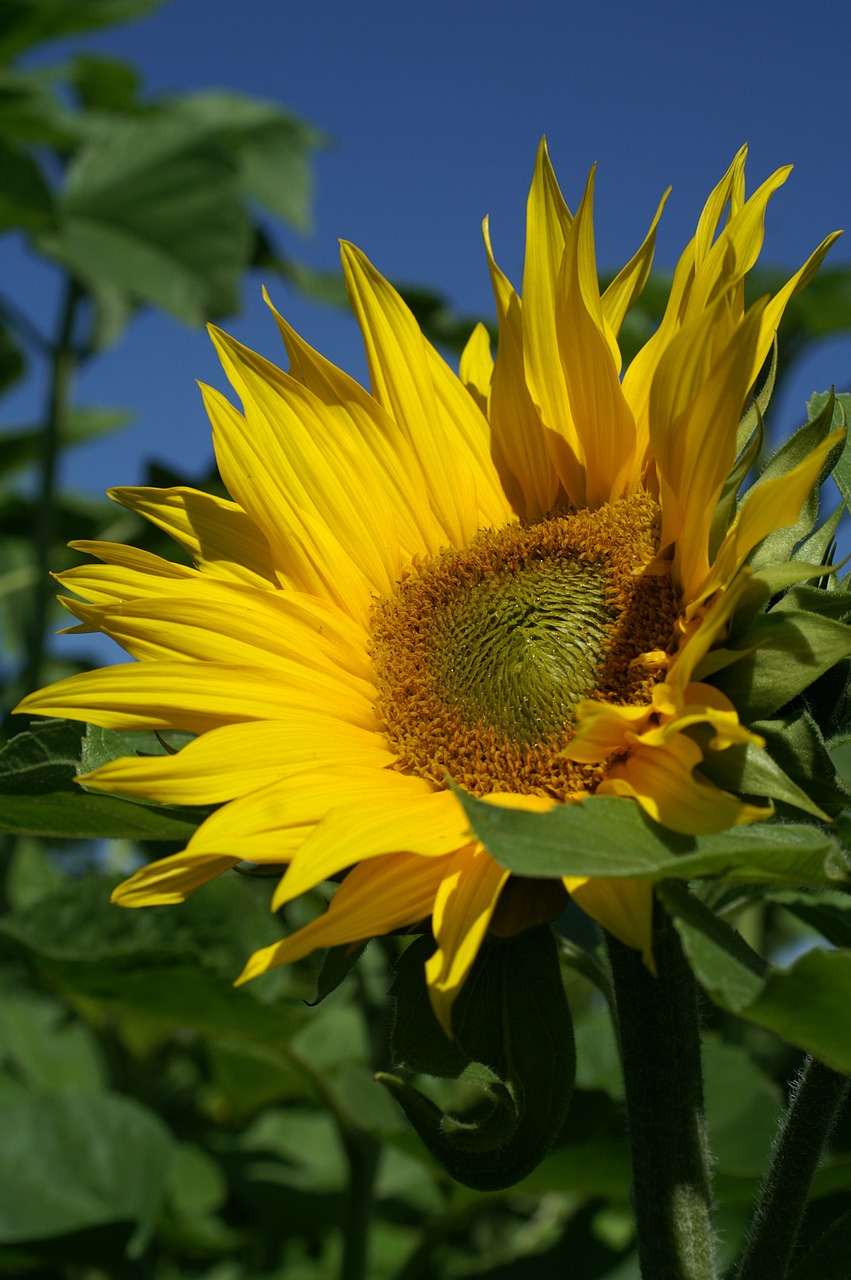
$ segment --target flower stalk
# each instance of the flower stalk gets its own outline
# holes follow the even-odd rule
[[[760,1280],[765,1277],[782,1280],[786,1277],[807,1203],[811,1183],[849,1089],[849,1079],[809,1055],[792,1086],[789,1105],[777,1138],[771,1163],[763,1182],[748,1239],[734,1280]]]
[[[710,1165],[704,1111],[697,988],[671,921],[660,913],[653,943],[657,972],[653,977],[636,951],[607,935],[615,994],[633,1175],[633,1190],[642,1280],[716,1280],[717,1270],[711,1215]]]

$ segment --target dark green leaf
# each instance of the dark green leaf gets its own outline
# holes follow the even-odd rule
[[[0,168],[3,178],[0,188],[0,232],[11,228],[33,231],[42,229],[50,225],[53,215],[53,200],[48,186],[37,163],[28,153],[12,146],[0,135]]]
[[[847,1280],[849,1257],[851,1253],[851,1209],[847,1209],[827,1230],[818,1241],[789,1273],[788,1280]]]
[[[591,797],[578,803],[558,806],[548,813],[537,814],[493,806],[458,789],[458,794],[475,833],[499,863],[518,874],[535,877],[574,875],[659,879],[667,877],[690,879],[699,876],[717,876],[734,880],[826,884],[847,879],[848,867],[835,839],[823,830],[808,825],[763,823],[740,827],[713,836],[680,837],[651,821],[633,800],[610,797]]]
[[[0,752],[0,828],[16,834],[79,838],[111,837],[144,840],[187,840],[207,812],[168,808],[156,808],[112,796],[88,793],[73,780],[82,771],[81,760],[83,726],[70,721],[37,721],[29,732],[15,736]]]
[[[25,370],[26,364],[23,352],[8,329],[3,324],[0,328],[0,391],[4,390],[19,380]],[[2,300],[0,300],[0,314],[2,314]]]
[[[0,58],[7,60],[37,44],[141,17],[156,8],[163,0],[87,0],[84,5],[77,0],[4,0],[0,14]]]
[[[5,1189],[0,1200],[0,1241],[28,1241],[69,1233],[102,1223],[125,1222],[136,1226],[129,1252],[138,1254],[151,1232],[164,1191],[173,1149],[171,1138],[158,1118],[130,1099],[106,1094],[83,1096],[31,1096],[0,1108],[0,1184]]]
[[[125,113],[137,110],[140,105],[139,98],[140,76],[136,68],[130,64],[115,58],[91,54],[77,54],[71,65],[69,78],[82,105],[91,110]]]

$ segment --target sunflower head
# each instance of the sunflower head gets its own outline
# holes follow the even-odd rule
[[[746,199],[743,150],[713,191],[677,267],[660,327],[623,371],[618,334],[649,273],[661,204],[636,254],[602,291],[595,260],[592,173],[575,216],[563,199],[542,143],[528,201],[525,263],[519,292],[499,269],[484,229],[498,322],[496,356],[481,325],[472,335],[456,375],[424,337],[401,297],[356,248],[343,245],[343,271],[368,354],[368,392],[324,359],[275,314],[290,364],[285,373],[216,330],[212,335],[241,409],[211,388],[203,389],[227,500],[186,488],[114,490],[115,500],[157,524],[191,554],[191,567],[111,543],[77,544],[101,562],[61,575],[78,629],[109,634],[137,661],[64,680],[25,699],[19,710],[84,719],[112,729],[184,730],[196,736],[177,755],[120,757],[84,777],[85,786],[157,802],[216,805],[182,852],[144,867],[115,892],[126,907],[173,902],[242,861],[286,867],[272,901],[276,909],[325,881],[342,878],[327,912],[249,959],[240,982],[321,947],[345,945],[430,922],[435,944],[424,966],[430,998],[443,1028],[487,934],[512,935],[559,912],[567,896],[652,964],[650,879],[589,878],[565,865],[549,880],[509,873],[472,826],[463,798],[539,814],[620,800],[676,834],[698,836],[767,818],[791,793],[779,765],[752,772],[765,786],[712,781],[720,756],[765,752],[765,733],[749,726],[765,709],[738,678],[755,650],[748,629],[778,592],[824,573],[791,547],[771,559],[778,532],[798,521],[842,437],[823,414],[793,459],[739,499],[765,397],[744,420],[787,302],[815,271],[834,237],[827,238],[775,296],[746,306],[743,281],[760,254],[766,205],[789,171],[781,168]],[[793,697],[836,659],[832,652],[784,680]]]

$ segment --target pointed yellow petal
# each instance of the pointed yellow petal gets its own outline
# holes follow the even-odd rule
[[[652,265],[657,227],[671,188],[669,187],[663,195],[644,240],[638,250],[611,282],[604,292],[601,299],[603,316],[607,325],[615,336],[620,332],[625,316],[642,292]]]
[[[394,757],[380,734],[325,716],[302,712],[273,720],[223,725],[192,741],[175,755],[119,758],[82,777],[87,787],[148,798],[164,803],[198,805],[220,803],[263,788],[298,772],[368,766],[380,770],[393,766]]]
[[[282,680],[281,666],[271,669],[216,663],[176,662],[127,663],[73,676],[26,696],[15,710],[34,714],[84,720],[102,727],[118,729],[179,729],[199,733],[236,721],[276,719],[297,709],[334,715],[370,730],[377,727],[372,702],[337,679],[293,665],[293,681]]]
[[[430,915],[436,893],[448,860],[420,858],[409,854],[398,854],[354,867],[337,890],[326,913],[281,942],[255,952],[234,985],[239,985],[274,967],[300,959],[318,948],[359,942],[416,924]]]
[[[505,491],[518,515],[527,519],[536,519],[550,511],[555,504],[560,490],[560,481],[551,460],[544,427],[527,385],[523,349],[522,303],[494,260],[486,219],[483,231],[499,325],[497,356],[491,380],[489,408],[493,454]]]
[[[539,148],[527,205],[526,255],[523,274],[522,347],[526,383],[543,425],[550,433],[547,438],[553,465],[570,501],[579,507],[585,504],[585,455],[582,441],[577,432],[564,378],[561,345],[556,323],[559,306],[559,281],[566,245],[572,233],[573,219],[563,199],[543,140]]]
[[[364,784],[364,795],[351,803],[333,808],[312,833],[294,857],[273,899],[273,910],[355,863],[401,851],[427,857],[441,857],[456,850],[470,838],[469,826],[460,804],[450,791],[427,793],[423,780],[387,771]]]
[[[277,583],[268,542],[243,509],[236,503],[188,488],[180,487],[161,489],[138,487],[124,487],[109,490],[109,496],[119,504],[143,516],[161,528],[189,553],[200,569],[212,575],[267,589]]]
[[[433,928],[438,948],[426,963],[426,975],[431,1003],[436,1017],[447,1034],[451,1036],[451,1012],[452,1006],[476,958],[489,925],[501,891],[510,873],[498,865],[480,845],[471,845],[456,854],[447,868],[437,891],[433,912]]]
[[[459,376],[461,381],[475,400],[482,414],[487,417],[491,380],[493,373],[494,363],[490,347],[490,336],[483,323],[478,322],[473,330],[461,354],[459,364]]]
[[[347,290],[363,334],[373,394],[395,421],[415,452],[428,485],[431,504],[451,545],[465,547],[476,531],[478,523],[476,476],[469,466],[469,459],[446,428],[432,377],[433,369],[425,340],[411,312],[397,293],[356,247],[343,242],[341,251]]]
[[[111,899],[113,903],[126,907],[137,907],[171,905],[182,902],[196,889],[230,869],[240,860],[235,857],[211,856],[199,856],[184,851],[146,865],[113,890]]]
[[[566,245],[556,315],[562,369],[575,430],[586,460],[584,505],[595,508],[636,491],[640,477],[636,455],[636,431],[632,413],[625,399],[618,376],[620,359],[614,337],[606,328],[599,291],[593,233],[593,171]]]
[[[828,454],[844,437],[844,429],[833,432],[814,448],[811,454],[789,472],[754,487],[746,496],[740,511],[721,544],[706,584],[701,587],[699,595],[708,596],[720,587],[728,584],[753,549],[772,531],[795,522],[808,495],[812,491]]]

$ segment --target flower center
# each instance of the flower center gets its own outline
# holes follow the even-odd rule
[[[647,494],[638,494],[597,510],[554,514],[532,525],[516,524],[479,533],[467,548],[447,551],[408,570],[393,594],[376,602],[372,622],[373,653],[384,728],[402,768],[443,786],[448,776],[476,794],[509,791],[566,797],[594,789],[606,766],[577,765],[560,755],[571,738],[576,706],[583,698],[598,697],[615,702],[647,702],[661,666],[632,660],[670,646],[678,605],[667,573],[644,573],[658,549],[658,507]]]

